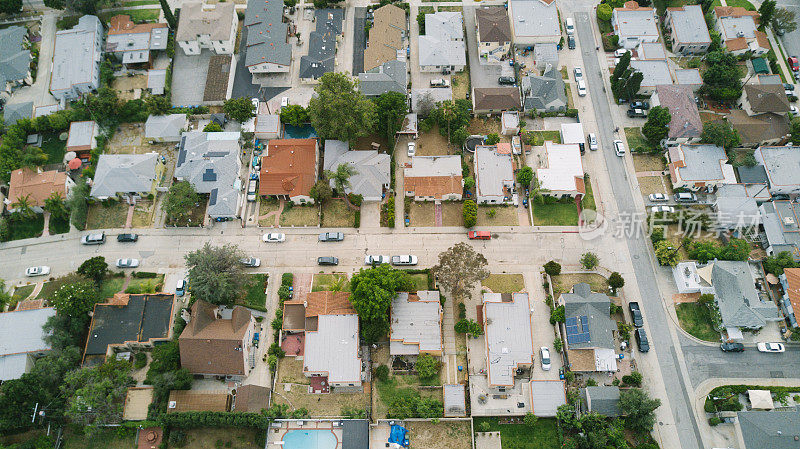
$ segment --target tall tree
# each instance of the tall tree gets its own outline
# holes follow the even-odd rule
[[[33,210],[31,204],[29,195],[24,195],[26,196],[19,197],[16,202],[12,203],[11,206],[15,211],[12,213],[25,220],[33,218],[36,214]]]
[[[391,141],[397,131],[401,130],[403,121],[408,109],[408,102],[405,95],[398,92],[388,92],[381,95],[373,100],[376,106],[376,112],[377,116],[376,127],[379,135],[386,136],[387,140]]]
[[[239,97],[237,98],[232,98],[225,101],[223,105],[223,111],[232,119],[241,123],[245,122],[249,119],[255,116],[255,107],[249,98],[243,97]]]
[[[43,209],[51,214],[51,219],[62,220],[66,220],[69,215],[64,198],[58,192],[53,192],[49,197],[45,199]]]
[[[467,243],[460,242],[439,254],[439,263],[431,269],[438,280],[454,298],[463,298],[469,295],[470,291],[476,283],[488,277],[487,262],[486,258]]]
[[[335,189],[340,196],[346,196],[346,191],[350,186],[350,178],[358,173],[357,169],[352,165],[347,163],[343,163],[338,165],[335,171],[326,170],[324,173],[326,177],[334,182]]]
[[[643,435],[652,431],[655,420],[655,411],[661,404],[660,399],[652,399],[644,390],[637,388],[633,388],[620,393],[619,405],[620,409],[625,417],[625,422],[627,427],[638,434]]]
[[[757,12],[760,14],[760,24],[762,29],[770,23],[773,17],[777,4],[776,0],[764,0]]]
[[[784,8],[778,8],[773,12],[772,23],[773,28],[778,34],[785,33],[789,33],[794,31],[797,29],[796,16],[795,12]]]
[[[86,178],[82,177],[76,181],[76,185],[72,188],[70,197],[67,201],[67,206],[70,211],[70,221],[73,226],[80,230],[84,229],[86,222],[88,210],[88,204],[87,199],[90,193],[90,189],[86,180]]]
[[[289,106],[281,108],[280,117],[281,122],[284,123],[299,127],[309,122],[310,118],[306,109],[299,105],[289,105]]]
[[[703,143],[716,145],[722,147],[727,150],[734,148],[740,144],[740,138],[738,132],[725,122],[707,122],[703,124],[703,129],[701,135],[701,142]]]
[[[315,200],[315,202],[319,204],[324,202],[332,197],[332,190],[330,186],[330,182],[325,176],[323,178],[317,181],[311,188],[309,194],[310,197]]]
[[[192,211],[195,207],[195,204],[199,201],[199,197],[193,185],[187,181],[182,181],[173,184],[170,188],[162,203],[162,210],[167,214],[168,218],[171,222],[183,222],[191,215]]]
[[[13,14],[19,13],[22,9],[23,4],[22,0],[0,0],[0,13]]]
[[[55,308],[58,313],[72,317],[79,317],[86,316],[93,308],[100,298],[94,282],[82,276],[76,276],[57,289],[48,300]]]
[[[742,88],[741,74],[739,70],[737,58],[733,54],[721,50],[708,53],[705,59],[709,67],[702,73],[703,83],[700,92],[707,95],[715,100],[725,102],[732,102],[737,100],[741,96]]]
[[[239,296],[247,281],[242,265],[239,261],[244,257],[240,249],[235,245],[213,246],[207,242],[203,247],[190,253],[185,256],[186,264],[189,269],[189,283],[192,287],[192,294],[195,298],[207,301],[213,304],[232,305]]]
[[[517,182],[523,186],[523,188],[529,188],[533,179],[533,169],[528,166],[524,166],[517,172],[517,176],[516,178]]]
[[[638,93],[642,83],[644,76],[642,72],[638,71],[634,71],[625,81],[625,94],[628,100],[631,102]]]
[[[631,56],[631,52],[629,51],[623,54],[619,59],[619,61],[615,67],[612,76],[612,80],[617,80],[621,78],[629,68]]]
[[[163,115],[168,113],[172,107],[170,100],[166,96],[160,95],[149,95],[145,100],[147,110],[150,115]]]
[[[360,319],[362,336],[368,342],[374,342],[385,336],[389,328],[389,310],[391,302],[398,291],[409,291],[413,288],[413,284],[404,271],[394,269],[387,264],[382,265],[368,269],[362,269],[351,278],[350,286],[352,294],[351,301]]]
[[[177,26],[177,21],[171,9],[168,4],[167,0],[160,0],[160,4],[166,20],[169,26],[172,30],[176,30]]]
[[[320,136],[326,139],[335,139],[345,141],[352,141],[373,131],[376,119],[375,104],[358,91],[354,82],[345,73],[327,72],[319,79],[319,83],[315,88],[316,95],[310,101],[308,110],[312,125]]]
[[[108,271],[108,265],[103,256],[95,256],[83,262],[75,272],[95,281],[95,282],[99,287]]]
[[[83,426],[92,425],[114,424],[121,422],[125,396],[128,388],[136,384],[131,375],[131,366],[129,362],[124,360],[118,360],[112,357],[99,366],[82,368],[68,373],[65,377],[62,391],[67,400],[67,407],[66,414],[72,423]]]
[[[648,119],[642,128],[642,133],[652,145],[658,145],[662,140],[668,136],[669,129],[669,125],[671,121],[671,115],[668,108],[660,106],[653,107],[648,115]]]

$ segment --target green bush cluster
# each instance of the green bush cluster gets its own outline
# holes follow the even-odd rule
[[[389,369],[387,365],[379,365],[379,366],[375,368],[374,373],[375,377],[379,380],[384,382],[388,380],[389,373]]]
[[[395,227],[395,205],[394,196],[390,195],[386,203],[382,205],[384,225],[391,228]]]
[[[137,272],[135,271],[131,273],[131,276],[135,278],[141,278],[145,279],[150,278],[155,278],[159,276],[159,274],[154,272],[147,272],[141,271]]]
[[[643,376],[640,371],[634,371],[630,374],[622,376],[622,381],[625,385],[637,387],[641,387]]]
[[[457,333],[464,333],[469,334],[473,336],[478,336],[483,335],[483,329],[481,325],[474,320],[464,318],[459,320],[455,325],[454,328]]]
[[[162,425],[182,429],[187,429],[209,427],[254,428],[264,430],[268,428],[270,420],[267,416],[255,413],[239,413],[217,412],[204,411],[200,412],[181,412],[166,414],[161,419]]]
[[[463,218],[463,222],[465,227],[470,228],[474,226],[477,222],[477,207],[476,203],[472,200],[466,200],[463,204],[462,210]]]

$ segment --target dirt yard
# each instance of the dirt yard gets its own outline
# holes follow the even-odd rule
[[[491,274],[490,276],[482,281],[481,285],[496,293],[513,293],[523,291],[525,288],[524,279],[522,274]]]
[[[130,100],[140,98],[142,97],[142,92],[147,86],[147,75],[135,75],[133,76],[123,76],[115,78],[112,83],[111,87],[118,92],[118,97],[123,100]]]
[[[652,193],[665,193],[668,195],[672,194],[671,184],[667,176],[662,177],[637,177],[641,194],[646,196]]]
[[[483,135],[494,133],[500,134],[500,119],[496,117],[491,118],[472,118],[467,128],[467,129],[470,134]]]
[[[446,133],[443,137],[439,131],[438,125],[434,125],[427,133],[421,133],[416,141],[416,155],[421,156],[429,156],[455,154],[455,148],[448,143]]]
[[[466,99],[466,96],[470,89],[470,79],[469,68],[467,67],[464,71],[452,74],[451,79],[453,98],[454,100],[461,99]]]
[[[443,226],[463,226],[463,202],[444,202],[442,205],[442,216]]]
[[[341,393],[319,394],[308,394],[308,386],[295,384],[291,386],[291,391],[286,391],[286,384],[282,383],[278,383],[273,393],[273,402],[277,404],[288,404],[292,409],[303,408],[308,409],[311,416],[318,417],[335,417],[343,415],[342,409],[360,410],[364,410],[368,400],[368,395],[364,393]],[[364,382],[364,390],[369,391],[370,386],[368,382]]]
[[[323,210],[322,227],[353,227],[355,218],[355,210],[348,207],[344,200],[336,199],[331,199],[324,202],[322,210]]]
[[[632,154],[636,173],[637,172],[650,171],[660,171],[666,169],[661,154]]]
[[[416,447],[420,447],[430,449],[471,449],[470,426],[469,421],[448,421],[439,423],[425,422],[405,422],[409,432],[408,435],[409,441]]]
[[[515,226],[519,224],[518,214],[516,208],[511,206],[478,206],[477,223],[478,226]],[[490,210],[495,210],[494,217],[490,217]]]
[[[188,449],[215,449],[223,447],[241,449],[259,449],[264,447],[265,432],[253,429],[237,428],[200,428],[198,429],[189,429],[185,430],[187,437],[187,443],[184,447]]]
[[[310,383],[307,377],[303,376],[303,361],[292,357],[284,357],[279,361],[278,372],[278,381],[281,383],[291,383],[307,385]]]
[[[173,153],[171,144],[149,144],[145,138],[145,130],[144,123],[128,123],[120,125],[107,145],[106,150],[107,154],[143,154],[155,151],[166,156],[171,156]]]
[[[132,219],[132,227],[137,228],[143,228],[152,226],[155,209],[154,204],[154,200],[138,200],[134,208],[134,213]]]
[[[410,219],[410,226],[423,227],[432,227],[435,225],[434,208],[433,202],[413,201],[410,206],[410,211],[409,215]]]
[[[98,202],[90,206],[88,211],[86,229],[122,228],[125,224],[128,208],[128,204],[124,202],[119,202],[107,207]]]

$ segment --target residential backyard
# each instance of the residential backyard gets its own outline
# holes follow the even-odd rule
[[[415,274],[409,274],[408,276],[413,283],[415,288],[417,291],[424,290],[429,290],[430,287],[428,283],[428,275],[423,273],[419,273]]]
[[[350,208],[343,199],[331,199],[323,203],[322,210],[322,221],[321,226],[326,228],[339,227],[353,227],[354,225],[356,211]]]
[[[525,289],[524,279],[522,274],[490,274],[487,278],[482,281],[481,285],[496,293],[514,293],[522,291]]]
[[[9,224],[9,240],[17,240],[41,236],[44,228],[44,219],[43,214],[33,214],[29,219],[13,219],[13,214]]]
[[[489,417],[476,417],[474,420],[474,426],[477,430],[484,422],[488,422],[490,431],[500,431],[502,444],[503,449],[558,449],[561,447],[560,440],[561,440],[556,421],[554,418],[539,418],[534,426],[531,427],[521,422],[512,424],[500,424],[503,418]]]
[[[552,141],[555,143],[561,143],[560,131],[548,131],[540,130],[538,131],[530,131],[526,132],[523,136],[526,142],[527,143],[534,146],[539,146],[544,145],[544,141]]]
[[[712,321],[711,312],[707,306],[694,302],[675,304],[676,312],[680,325],[686,332],[699,339],[714,342],[719,342],[720,338],[720,333],[713,328]]]
[[[266,435],[264,431],[260,431],[256,429],[242,428],[230,428],[222,427],[220,428],[203,428],[187,429],[183,431],[187,434],[187,443],[183,447],[186,449],[214,449],[225,448],[248,449],[260,449],[264,447]],[[175,447],[173,444],[168,447]]]
[[[443,394],[441,388],[420,388],[424,385],[441,385],[438,377],[432,380],[428,383],[422,383],[417,375],[392,375],[385,381],[375,379],[375,389],[377,393],[373,392],[373,416],[378,419],[386,418],[392,405],[416,400],[417,397],[424,398],[431,398],[441,402],[443,401]]]
[[[470,421],[427,422],[423,421],[406,422],[406,427],[408,430],[408,437],[415,447],[430,449],[471,449],[472,445],[470,436],[471,426]]]

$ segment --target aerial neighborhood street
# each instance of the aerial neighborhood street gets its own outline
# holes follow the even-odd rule
[[[459,449],[797,449],[800,432],[800,154],[798,0],[343,0],[0,0],[0,106],[4,124],[0,138],[0,449],[146,448],[349,449],[406,448]]]

